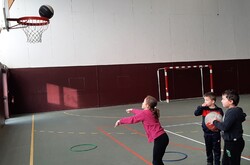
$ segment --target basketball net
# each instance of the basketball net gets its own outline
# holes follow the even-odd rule
[[[42,42],[42,35],[44,31],[48,29],[48,24],[46,24],[47,22],[47,20],[33,19],[27,19],[25,24],[20,24],[24,27],[22,28],[25,33],[27,37],[27,42],[32,43],[37,43]]]
[[[9,18],[8,21],[16,21],[17,23],[17,24],[11,27],[9,27],[9,29],[13,29],[22,28],[25,33],[27,37],[27,42],[30,43],[37,43],[42,42],[42,35],[44,31],[48,29],[49,21],[50,20],[44,17],[29,16],[27,17],[22,17],[17,19],[13,18]]]
[[[48,26],[49,25],[44,25],[42,26],[25,26],[23,29],[23,30],[25,33],[27,37],[27,42],[31,43],[35,43],[42,42],[42,35],[45,30],[47,30]]]

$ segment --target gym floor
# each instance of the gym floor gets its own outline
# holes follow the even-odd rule
[[[141,104],[129,105],[73,110],[32,114],[28,114],[20,116],[16,116],[6,120],[6,125],[0,129],[0,165],[101,165],[150,165],[152,160],[152,151],[153,143],[148,143],[142,126],[140,123],[132,125],[125,125],[114,128],[115,121],[124,116],[130,116],[130,114],[126,114],[125,109],[130,108],[140,108]],[[202,164],[206,164],[205,147],[204,145],[203,132],[201,128],[201,117],[196,117],[193,115],[194,109],[204,101],[201,97],[196,99],[190,99],[171,101],[169,103],[163,102],[159,102],[157,107],[161,110],[161,122],[169,136],[170,142],[164,156],[165,164],[177,164],[181,165]],[[244,131],[245,147],[242,154],[241,165],[250,165],[250,159],[250,95],[242,95],[239,106],[243,108],[245,113],[248,115],[247,120],[243,123]],[[222,107],[219,97],[216,105]],[[224,144],[222,139],[222,149]]]

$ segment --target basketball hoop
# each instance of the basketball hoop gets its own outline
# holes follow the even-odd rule
[[[11,21],[15,21],[18,23],[15,25],[8,28],[11,29],[15,29],[22,28],[25,33],[27,37],[27,42],[32,43],[37,43],[42,42],[42,35],[45,30],[47,30],[49,23],[50,23],[48,18],[36,16],[26,16],[28,17],[14,18],[9,18],[6,20]]]

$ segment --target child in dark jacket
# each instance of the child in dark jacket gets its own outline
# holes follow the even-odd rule
[[[211,112],[216,112],[223,116],[224,114],[221,108],[220,108],[215,104],[216,100],[216,95],[212,92],[208,92],[204,94],[203,99],[204,97],[204,102],[202,105],[198,106],[194,113],[195,116],[202,116],[202,130],[203,128],[205,142],[207,159],[207,165],[213,165],[213,160],[215,163],[215,165],[220,165],[221,151],[221,139],[220,130],[217,130],[213,131],[209,129],[208,128],[205,123],[205,116]]]
[[[223,154],[222,163],[224,165],[240,165],[241,155],[245,145],[245,142],[243,138],[243,130],[242,123],[245,121],[246,115],[243,111],[242,108],[238,107],[237,106],[239,102],[239,97],[238,93],[234,90],[227,90],[222,93],[222,103],[223,107],[228,108],[225,114],[225,116],[222,122],[220,122],[215,119],[214,119],[213,123],[216,127],[222,131],[222,136],[224,140],[224,150]]]

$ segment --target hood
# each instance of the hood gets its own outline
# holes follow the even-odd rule
[[[237,111],[240,111],[238,118],[239,116],[239,121],[240,119],[243,123],[246,119],[246,115],[247,117],[246,113],[243,112],[242,108],[238,107],[237,106]]]

